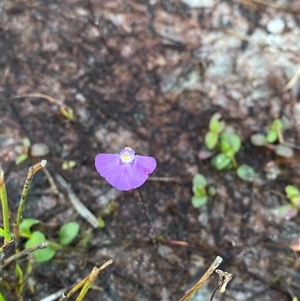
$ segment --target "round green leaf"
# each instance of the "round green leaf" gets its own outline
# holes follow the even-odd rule
[[[275,215],[281,218],[290,219],[296,216],[297,214],[297,209],[291,204],[286,204],[281,206],[280,206],[273,210],[273,211]]]
[[[217,170],[222,170],[230,167],[231,165],[231,161],[229,157],[222,153],[213,158],[212,162],[214,166],[215,166]]]
[[[192,205],[194,208],[198,208],[206,204],[207,200],[207,196],[193,196],[192,199]]]
[[[239,166],[237,170],[237,174],[239,178],[245,181],[253,182],[254,181],[255,173],[254,169],[251,167],[245,164],[240,166]]]
[[[34,225],[41,223],[39,220],[32,218],[27,218],[29,219],[25,219],[21,221],[19,232],[20,230],[20,236],[29,238],[31,235],[32,234],[30,228]]]
[[[230,149],[233,153],[237,153],[239,150],[241,145],[241,141],[238,135],[231,133],[227,133],[225,132],[220,135],[220,144],[221,150],[224,152],[228,152]]]
[[[28,148],[30,147],[31,143],[29,139],[28,138],[24,138],[22,141],[23,145]]]
[[[293,157],[294,154],[293,149],[290,148],[284,145],[276,145],[275,148],[275,153],[279,156],[286,158],[290,158]]]
[[[283,128],[283,124],[281,120],[280,119],[276,119],[272,122],[271,127],[271,129],[274,130],[281,129]]]
[[[256,146],[263,146],[267,144],[267,142],[266,137],[262,134],[253,134],[250,138],[251,143]]]
[[[268,133],[266,139],[268,143],[272,143],[276,142],[276,141],[278,138],[277,130],[273,129],[270,129]]]
[[[228,140],[227,139],[227,135],[225,135],[221,134],[220,139],[220,147],[223,153],[226,153],[231,150],[231,146]]]
[[[54,256],[56,252],[55,250],[49,247],[48,248],[39,250],[32,252],[33,255],[36,261],[36,262],[40,263],[50,261]],[[29,248],[34,246],[46,240],[45,235],[39,231],[36,231],[32,233],[30,237],[26,242],[25,244],[25,248]]]
[[[70,223],[65,224],[60,228],[59,232],[59,236],[60,244],[63,245],[67,245],[71,243],[75,238],[77,235],[79,231],[79,224],[74,222],[70,222]]]
[[[288,185],[285,187],[285,191],[288,198],[291,199],[291,198],[296,196],[299,195],[300,195],[300,193],[298,189],[298,188],[293,185]]]
[[[26,154],[21,154],[18,156],[17,157],[15,161],[16,166],[17,165],[28,159],[28,155]]]
[[[207,148],[211,150],[212,149],[216,146],[218,139],[218,133],[214,132],[208,132],[205,136],[205,144]]]
[[[211,118],[210,120],[209,129],[212,132],[218,133],[222,132],[225,126],[225,122],[224,121],[220,121],[221,117],[221,114],[219,113],[215,113]]]
[[[208,189],[208,195],[210,196],[214,196],[216,193],[216,189],[214,187],[210,186]]]
[[[206,178],[201,174],[196,174],[193,178],[193,184],[195,185],[206,186],[207,184]]]
[[[100,228],[105,228],[105,222],[102,218],[98,218],[98,224]]]
[[[292,197],[290,200],[293,206],[297,208],[299,211],[300,209],[300,195],[299,195]]]

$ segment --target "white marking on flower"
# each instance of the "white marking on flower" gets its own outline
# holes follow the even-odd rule
[[[123,163],[127,163],[127,164],[132,162],[133,161],[135,157],[135,153],[134,150],[129,147],[125,147],[125,149],[123,149],[120,153],[120,158],[122,162]]]

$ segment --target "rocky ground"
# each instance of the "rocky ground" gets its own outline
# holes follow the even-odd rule
[[[27,200],[24,216],[37,218],[45,223],[45,232],[49,239],[56,240],[58,227],[69,221],[79,222],[81,238],[91,234],[90,243],[83,249],[75,245],[59,252],[50,263],[35,265],[30,280],[34,289],[25,291],[24,300],[40,300],[83,279],[93,268],[112,258],[115,262],[101,274],[84,300],[101,300],[178,301],[205,271],[217,255],[224,257],[220,268],[235,275],[224,294],[217,293],[214,300],[287,301],[300,294],[299,254],[289,248],[291,241],[299,237],[300,215],[290,220],[280,219],[273,213],[275,208],[288,202],[284,190],[287,183],[300,187],[299,132],[300,118],[300,81],[290,82],[299,69],[299,0],[231,0],[223,1],[211,0],[91,1],[87,0],[45,1],[3,1],[1,16],[1,161],[5,174],[11,213],[15,215],[28,167],[41,160],[36,155],[16,166],[16,147],[27,137],[32,144],[43,143],[51,150],[46,156],[48,175],[41,171],[36,175]],[[155,234],[164,238],[162,243],[153,244],[147,234],[149,229],[137,191],[119,192],[98,175],[94,167],[95,154],[102,152],[118,152],[128,145],[138,153],[155,157],[158,163],[157,169],[142,188]],[[247,163],[256,170],[255,183],[242,182],[233,171],[216,171],[208,160],[200,160],[198,154],[202,151],[210,117],[218,111],[228,127],[242,138],[242,147],[237,156],[238,164]],[[293,159],[281,159],[268,150],[251,145],[249,139],[252,133],[264,131],[275,118],[280,118],[285,124],[284,139],[295,146]],[[70,195],[60,182],[62,176],[83,204],[97,217],[110,201],[115,204],[113,213],[105,218],[106,228],[94,229],[73,207],[69,199]],[[203,207],[196,209],[191,205],[193,175],[201,172],[218,193]],[[215,274],[193,300],[209,300],[218,282]],[[61,104],[74,109],[75,120],[69,122],[60,112]],[[76,166],[65,171],[62,167],[62,162],[74,159]],[[183,246],[171,244],[174,240],[188,243]],[[49,99],[30,93],[40,93],[53,97]],[[270,164],[276,172],[270,176]],[[7,256],[13,252],[12,248],[7,250]]]

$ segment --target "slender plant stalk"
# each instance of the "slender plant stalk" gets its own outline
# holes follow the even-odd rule
[[[0,235],[4,237],[4,243],[2,247],[0,249],[0,253],[2,249],[4,250],[9,244],[10,240],[11,242],[11,238],[10,236],[4,229],[0,228]]]
[[[69,107],[65,105],[60,101],[48,95],[40,93],[23,93],[25,94],[20,94],[15,96],[8,99],[6,100],[11,100],[23,98],[27,97],[34,98],[43,98],[47,100],[51,103],[57,104],[58,105],[63,116],[69,120],[73,120],[74,116],[73,110]]]
[[[196,292],[196,291],[200,289],[210,276],[218,266],[219,266],[223,259],[219,256],[217,256],[211,265],[205,273],[193,287],[178,301],[188,301]]]
[[[145,213],[148,225],[149,225],[150,231],[149,231],[151,235],[152,235],[154,231],[153,230],[150,220],[147,208],[142,195],[140,188],[138,188],[138,190],[140,197],[141,202],[143,206],[144,212]]]
[[[20,252],[19,245],[20,239],[20,235],[19,230],[22,218],[22,214],[24,209],[25,203],[30,186],[33,178],[36,172],[45,166],[47,162],[46,160],[42,160],[42,161],[33,166],[29,168],[27,175],[22,192],[20,201],[17,213],[16,224],[14,225],[15,245],[15,254],[18,254]],[[19,260],[17,258],[15,268],[15,274],[18,280],[18,283],[15,290],[17,301],[23,301],[22,293],[24,288],[24,274],[19,264]]]
[[[6,187],[4,177],[4,172],[1,166],[0,169],[0,195],[2,208],[3,224],[4,228],[3,229],[5,233],[5,235],[1,230],[0,234],[4,236],[6,243],[9,243],[11,240],[10,236],[9,217],[9,213],[7,199]]]
[[[36,172],[45,166],[47,162],[46,160],[42,160],[42,161],[33,166],[29,168],[25,182],[22,193],[19,206],[18,209],[16,223],[19,228],[21,222],[22,216],[23,211],[27,195],[33,178]]]
[[[230,156],[231,162],[232,164],[235,169],[237,169],[238,165],[234,156],[234,154],[231,158]]]

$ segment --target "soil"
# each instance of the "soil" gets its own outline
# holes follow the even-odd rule
[[[35,265],[29,279],[32,289],[24,291],[24,301],[41,300],[62,289],[66,290],[90,273],[93,267],[102,265],[107,259],[113,259],[114,263],[101,273],[84,299],[93,301],[148,300],[178,301],[201,276],[218,254],[224,259],[219,268],[234,275],[224,294],[216,293],[214,300],[289,301],[294,296],[300,297],[300,276],[299,253],[293,252],[289,246],[292,241],[300,236],[300,214],[292,219],[279,219],[273,209],[288,202],[284,189],[289,184],[300,187],[300,161],[297,147],[293,159],[281,159],[269,150],[251,145],[249,138],[253,133],[266,131],[268,125],[277,117],[285,123],[284,139],[299,147],[300,103],[300,87],[299,80],[290,88],[285,87],[299,68],[299,4],[297,0],[263,1],[254,0],[200,1],[185,0],[121,1],[45,0],[3,1],[1,16],[1,161],[5,175],[11,213],[15,217],[23,185],[29,167],[43,159],[47,160],[47,174],[42,170],[37,173],[31,186],[23,216],[43,220],[43,230],[48,239],[57,240],[59,227],[70,220],[80,224],[80,237],[70,246],[58,252],[51,262]],[[137,191],[121,192],[111,187],[95,170],[94,159],[98,153],[117,153],[126,146],[131,146],[138,154],[154,156],[158,163],[158,167],[141,189],[156,237],[160,236],[163,241],[155,243],[148,237],[149,227]],[[204,139],[211,115],[220,112],[227,126],[242,138],[242,147],[236,158],[239,164],[249,164],[256,170],[256,180],[252,183],[240,181],[233,170],[216,171],[209,160],[200,160],[199,153],[205,146]],[[109,203],[113,204],[113,212],[105,217],[105,228],[94,228],[72,206],[68,190],[60,183],[58,175],[65,180],[79,200],[98,218]],[[193,175],[202,173],[217,192],[202,208],[196,209],[191,204]],[[51,151],[44,157],[33,156],[16,166],[17,147],[25,137],[32,143],[45,143]],[[209,300],[219,281],[215,273],[192,300]],[[74,110],[74,120],[68,120],[59,112],[62,104]],[[25,97],[29,92],[50,95],[54,100],[49,101],[43,97]],[[66,170],[61,167],[64,161],[75,160],[76,166]],[[6,278],[13,282],[13,266],[4,271]],[[88,235],[92,236],[84,249],[79,242]],[[5,253],[6,257],[14,253],[11,246]],[[270,176],[270,164],[276,172]],[[14,300],[15,296],[9,295],[7,300]]]

